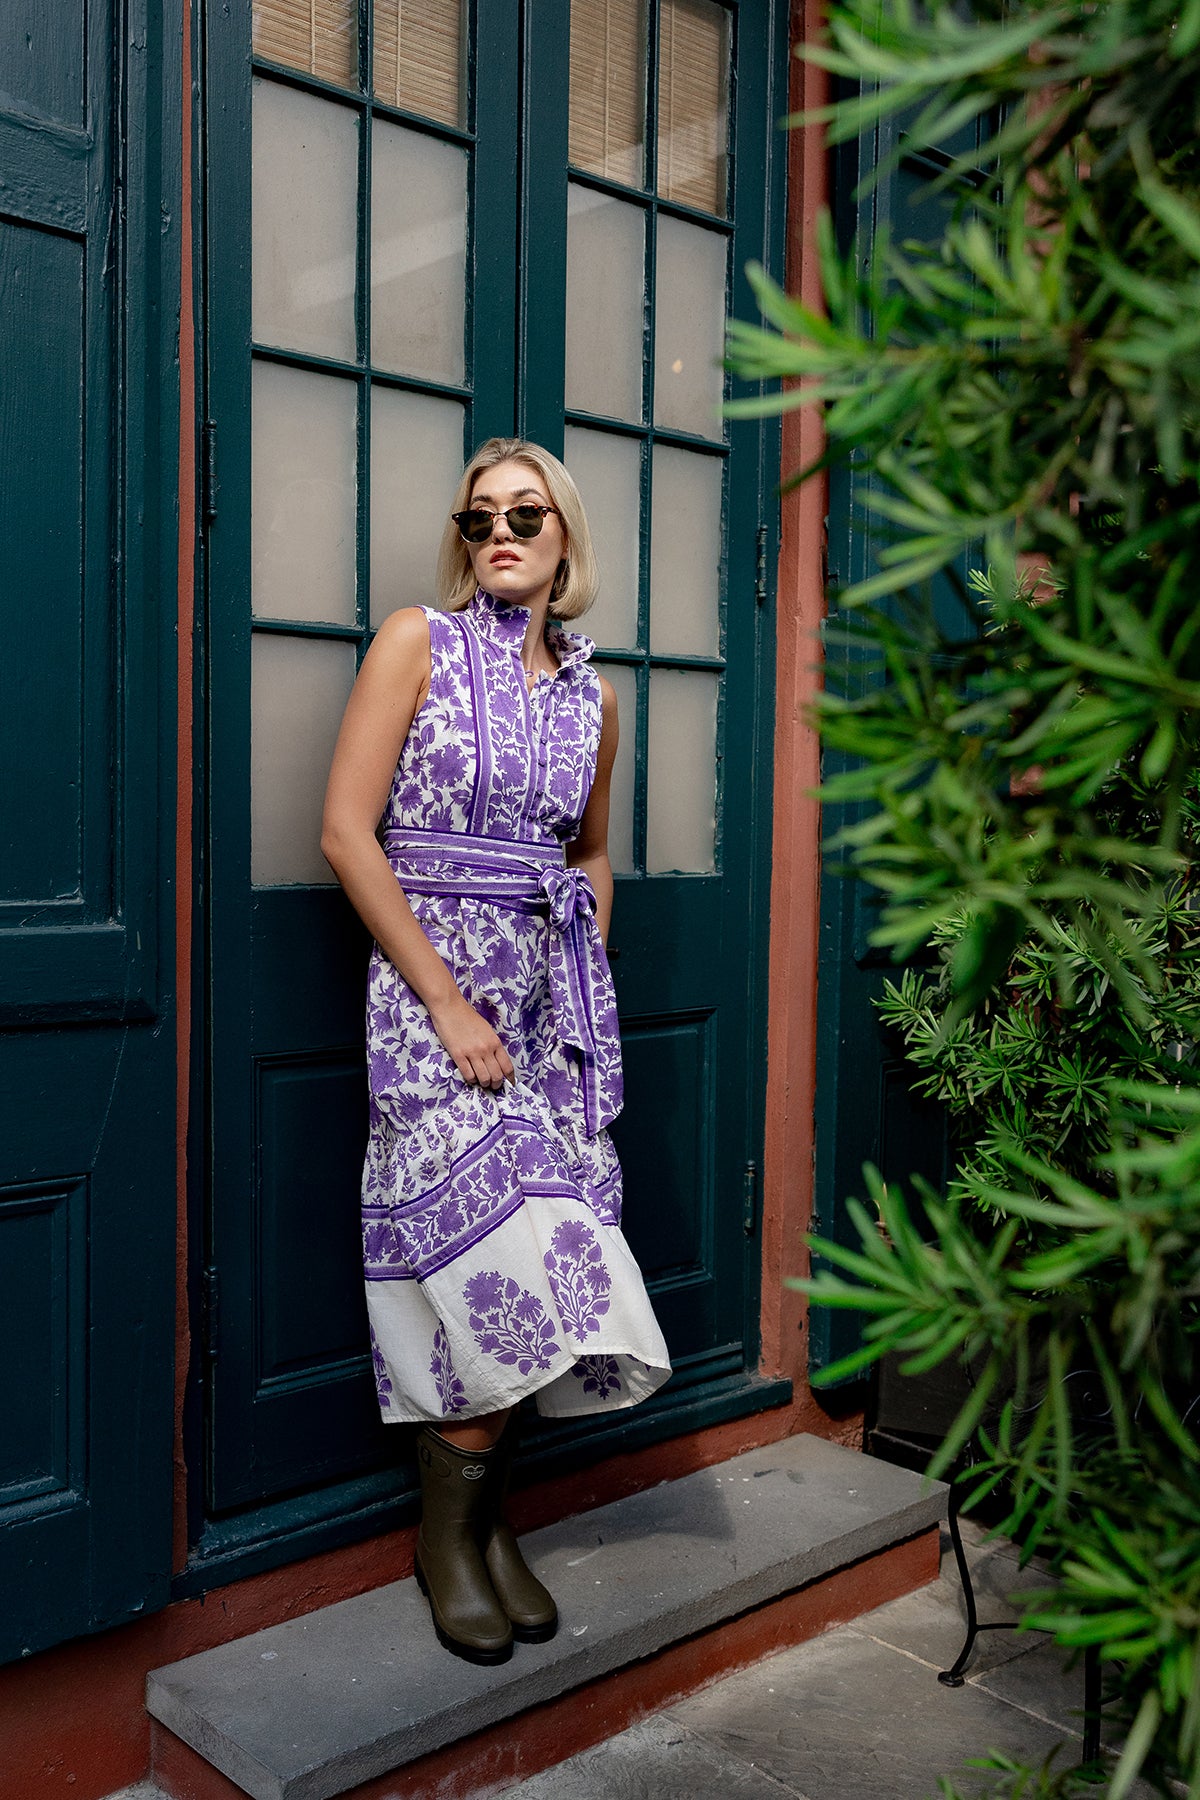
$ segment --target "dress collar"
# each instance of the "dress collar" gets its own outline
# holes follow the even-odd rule
[[[517,603],[498,600],[482,588],[478,588],[463,611],[480,633],[491,642],[519,654],[529,622],[530,609]],[[568,630],[561,621],[547,617],[547,640],[562,669],[589,659],[595,648],[594,641],[583,634]]]

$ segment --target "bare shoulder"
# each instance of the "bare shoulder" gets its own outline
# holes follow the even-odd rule
[[[597,671],[601,697],[603,716],[606,721],[616,717],[618,704],[616,691],[607,677]]]
[[[427,653],[430,645],[430,624],[424,609],[419,606],[409,606],[397,610],[386,617],[376,632],[374,643],[382,646],[387,655],[410,656],[423,650]]]

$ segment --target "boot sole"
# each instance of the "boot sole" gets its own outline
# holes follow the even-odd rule
[[[419,1589],[429,1603],[431,1619],[438,1639],[444,1649],[463,1660],[479,1665],[492,1666],[506,1662],[511,1659],[513,1646],[511,1642],[493,1650],[478,1648],[451,1636],[438,1621],[428,1586],[419,1562],[414,1558],[414,1572]]]
[[[512,1631],[514,1639],[522,1643],[533,1644],[549,1641],[557,1634],[559,1621],[556,1617],[552,1622],[537,1626],[522,1626],[512,1622]]]

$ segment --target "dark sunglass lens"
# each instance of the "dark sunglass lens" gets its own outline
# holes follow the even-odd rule
[[[481,509],[470,509],[457,516],[461,534],[466,541],[476,543],[485,541],[492,532],[493,516],[489,511]]]
[[[539,534],[543,524],[543,511],[538,505],[526,504],[509,509],[508,516],[510,527],[515,535],[522,538],[530,538]]]

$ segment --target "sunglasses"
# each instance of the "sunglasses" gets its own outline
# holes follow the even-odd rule
[[[496,519],[504,517],[514,537],[521,539],[531,539],[540,534],[546,514],[557,513],[557,508],[539,503],[523,502],[507,509],[495,512],[484,507],[474,507],[451,515],[464,542],[477,544],[486,542],[494,530]]]

